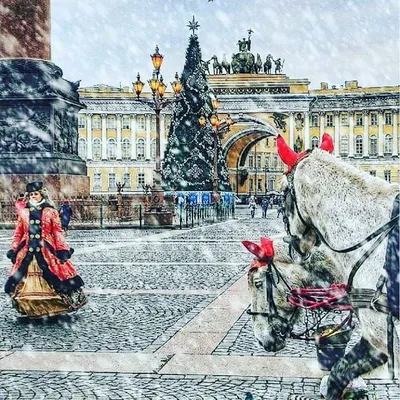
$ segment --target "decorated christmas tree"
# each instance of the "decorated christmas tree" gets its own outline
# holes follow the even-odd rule
[[[168,137],[163,166],[163,175],[164,185],[167,190],[186,191],[212,191],[213,187],[214,135],[213,129],[209,121],[202,128],[199,123],[199,119],[202,115],[208,117],[212,112],[211,93],[209,89],[206,75],[203,69],[201,51],[197,35],[193,33],[190,37],[186,55],[186,60],[181,79],[183,89],[178,100],[175,104]],[[228,170],[222,152],[221,142],[218,137],[218,190],[223,191],[230,191]]]

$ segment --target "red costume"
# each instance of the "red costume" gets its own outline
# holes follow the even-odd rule
[[[26,207],[20,211],[15,232],[13,237],[11,249],[6,255],[14,262],[5,285],[5,290],[12,298],[14,307],[22,314],[32,317],[39,317],[58,314],[76,310],[87,302],[81,288],[84,283],[69,259],[74,251],[66,243],[58,212],[44,200],[37,204],[28,203]]]

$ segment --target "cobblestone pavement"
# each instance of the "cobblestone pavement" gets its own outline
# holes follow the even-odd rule
[[[269,211],[267,219],[261,219],[260,209],[253,220],[249,218],[249,210],[243,206],[238,213],[239,219],[187,230],[177,231],[126,229],[69,231],[68,241],[76,251],[72,260],[85,281],[89,299],[88,305],[74,315],[51,321],[32,322],[16,317],[5,294],[0,294],[0,399],[215,399],[266,399],[287,400],[291,394],[318,394],[321,375],[305,378],[299,369],[299,377],[256,376],[234,373],[236,366],[232,364],[217,374],[196,375],[168,374],[162,370],[175,357],[169,353],[152,373],[139,373],[123,372],[117,368],[112,372],[99,372],[97,367],[60,370],[57,365],[43,365],[41,352],[62,355],[85,353],[94,357],[102,353],[155,355],[189,326],[200,315],[213,307],[245,273],[252,256],[240,245],[242,240],[259,241],[261,236],[271,236],[283,232],[282,221],[276,217],[276,210]],[[214,337],[215,347],[208,354],[212,357],[222,358],[238,356],[258,360],[285,358],[291,360],[302,358],[306,364],[316,357],[313,343],[288,338],[286,348],[276,353],[266,353],[254,340],[250,318],[245,312],[248,302],[240,309],[232,324],[223,332],[207,333],[206,326],[198,325],[199,333]],[[400,399],[400,391],[395,381],[379,379],[368,379],[368,387],[378,400]],[[9,363],[7,368],[2,368],[2,362],[17,356],[23,360],[28,350],[38,357],[27,359],[13,369]],[[0,231],[0,251],[3,255],[8,250],[12,231]],[[9,264],[6,258],[0,254],[0,283],[4,282]],[[330,315],[331,320],[341,319],[339,315]],[[356,330],[352,343],[358,338]],[[221,323],[226,316],[220,313]],[[300,323],[296,329],[303,329]]]

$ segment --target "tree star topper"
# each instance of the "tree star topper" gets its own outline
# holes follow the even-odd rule
[[[195,22],[195,18],[193,14],[193,18],[191,22],[190,20],[188,25],[186,25],[190,28],[189,29],[193,31],[193,35],[195,34],[195,30],[199,30],[198,29],[200,26],[196,20]]]

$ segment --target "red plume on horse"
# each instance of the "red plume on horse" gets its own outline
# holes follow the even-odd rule
[[[277,141],[277,150],[279,155],[282,160],[288,167],[288,172],[290,172],[300,161],[308,156],[309,152],[305,151],[300,153],[297,153],[288,146],[282,136],[278,134]],[[322,140],[319,148],[328,152],[331,153],[333,152],[334,148],[332,137],[325,132],[322,137]]]

